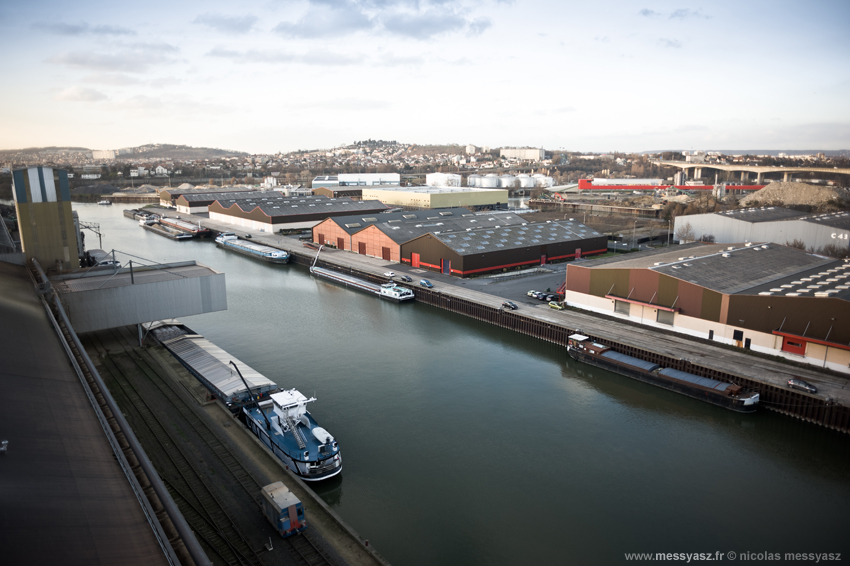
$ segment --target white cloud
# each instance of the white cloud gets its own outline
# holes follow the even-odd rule
[[[231,35],[241,35],[246,34],[252,31],[258,19],[257,17],[252,15],[236,16],[231,16],[215,13],[205,13],[196,17],[193,23],[207,26],[219,32]]]
[[[57,100],[63,101],[84,102],[95,102],[105,100],[108,98],[105,94],[95,89],[91,88],[77,86],[73,86],[60,91],[53,97]]]

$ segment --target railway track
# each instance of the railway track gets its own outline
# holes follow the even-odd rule
[[[115,383],[130,404],[130,410],[134,415],[134,421],[145,428],[143,435],[156,443],[158,450],[166,458],[158,458],[161,467],[160,474],[190,525],[216,554],[228,564],[236,566],[262,566],[263,562],[246,540],[213,492],[209,488],[200,472],[178,446],[176,441],[162,424],[127,376],[127,372],[136,369],[143,369],[140,363],[138,368],[127,368],[133,359],[128,356],[122,356],[117,361],[108,355],[104,360],[115,378]]]
[[[185,392],[172,380],[161,377],[167,371],[157,359],[148,352],[133,346],[134,337],[125,329],[115,329],[109,332],[125,353],[118,356],[107,355],[100,357],[115,377],[115,382],[122,394],[127,398],[138,421],[143,422],[148,436],[153,440],[166,465],[159,472],[181,511],[196,533],[218,557],[228,564],[251,565],[264,563],[258,551],[254,551],[216,497],[206,484],[203,477],[179,447],[180,438],[173,438],[169,432],[159,421],[141,394],[126,376],[141,373],[151,385],[155,386],[170,405],[170,413],[177,415],[192,429],[228,472],[233,481],[258,508],[256,512],[261,513],[261,486],[208,425],[180,400],[185,398]],[[312,539],[310,534],[302,533],[283,540],[295,561],[310,566],[330,565],[335,563]],[[107,353],[101,344],[99,351]]]

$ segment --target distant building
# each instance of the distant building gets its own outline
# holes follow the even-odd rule
[[[478,148],[474,145],[471,144],[466,146],[465,150],[468,155],[473,155],[477,153],[478,152]]]
[[[330,218],[312,228],[314,242],[332,245],[340,249],[392,261],[410,264],[414,268],[431,270],[462,277],[524,266],[538,265],[557,260],[571,259],[607,251],[606,236],[573,221],[529,223],[521,217],[512,213],[476,214],[465,208],[440,208],[371,215],[354,215]]]
[[[321,195],[330,198],[339,198],[346,197],[355,200],[361,200],[363,189],[358,187],[341,187],[335,186],[327,187],[323,186],[318,188],[314,186],[311,192],[315,195]]]
[[[115,150],[93,150],[92,153],[92,159],[109,160],[114,160],[116,156]]]
[[[545,159],[545,152],[543,149],[525,148],[502,148],[500,151],[500,157],[510,159],[515,159],[525,161],[539,161]]]
[[[375,173],[373,174],[341,174],[334,176],[318,176],[313,179],[312,186],[314,188],[322,187],[353,186],[400,186],[400,174],[396,173]]]
[[[494,209],[507,207],[508,199],[508,189],[488,189],[469,187],[363,187],[363,200],[376,199],[388,205],[405,207],[413,209],[420,208],[438,208],[465,207],[473,209]]]
[[[282,230],[311,228],[328,217],[348,215],[356,213],[374,214],[386,211],[388,207],[377,201],[355,201],[346,198],[332,199],[321,196],[299,197],[285,197],[272,190],[257,197],[239,198],[219,199],[208,206],[210,219],[241,227],[272,233]]]

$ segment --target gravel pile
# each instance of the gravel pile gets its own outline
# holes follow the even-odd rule
[[[741,199],[740,204],[746,206],[756,202],[762,205],[780,202],[785,205],[809,205],[815,207],[825,205],[829,200],[842,201],[843,197],[840,191],[834,187],[817,186],[804,183],[792,182],[773,182],[762,189]]]

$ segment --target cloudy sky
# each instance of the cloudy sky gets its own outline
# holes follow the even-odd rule
[[[3,113],[0,149],[63,144],[105,149],[159,142],[266,152],[329,147],[368,138],[427,144],[521,145],[581,151],[636,151],[660,149],[850,149],[850,1],[716,0],[697,5],[683,1],[462,0],[244,0],[240,2],[80,1],[0,1],[0,44],[5,78],[0,96]]]

